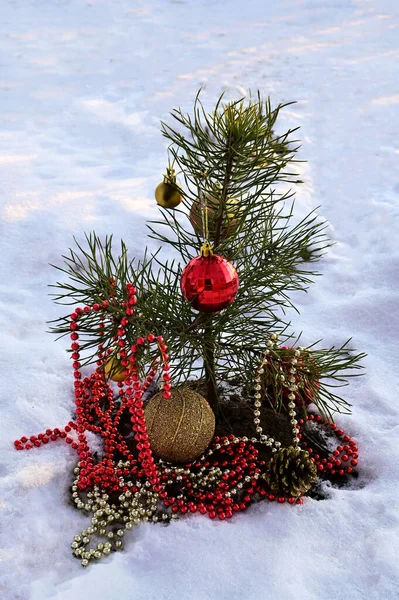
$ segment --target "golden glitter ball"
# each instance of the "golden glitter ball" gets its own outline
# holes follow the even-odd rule
[[[166,461],[180,463],[191,461],[203,453],[211,442],[215,431],[215,416],[210,406],[204,397],[189,389],[181,388],[173,391],[170,399],[163,398],[162,392],[152,397],[145,408],[145,415],[147,430],[152,451],[158,456]]]

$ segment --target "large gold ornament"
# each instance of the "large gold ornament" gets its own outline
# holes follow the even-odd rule
[[[225,238],[232,234],[239,224],[241,213],[241,209],[237,199],[233,197],[228,197],[226,203],[226,209],[221,229],[221,237]],[[193,203],[190,210],[189,217],[190,222],[194,230],[198,236],[205,239],[207,237],[204,229],[205,217],[205,201],[202,202],[198,197]],[[220,205],[220,199],[209,194],[206,195],[206,204],[208,212],[208,232],[210,240],[214,240],[217,232],[217,221]]]
[[[196,392],[186,388],[181,388],[172,391],[171,399],[164,399],[161,392],[152,397],[145,409],[145,416],[150,445],[154,454],[167,461],[179,463],[191,461],[203,453],[213,438],[215,429],[215,416],[210,406],[204,397]]]
[[[168,168],[164,177],[164,180],[156,187],[155,192],[155,198],[158,204],[163,207],[168,209],[177,207],[182,201],[182,197],[180,189],[177,184],[176,179],[175,173],[173,169]]]

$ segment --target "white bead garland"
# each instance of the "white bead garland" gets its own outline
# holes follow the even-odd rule
[[[253,395],[255,399],[254,404],[255,408],[254,413],[254,422],[256,430],[260,437],[259,441],[264,444],[270,447],[274,454],[281,447],[281,443],[264,434],[259,420],[261,403],[260,401],[261,395],[259,391],[261,387],[262,374],[264,373],[264,368],[267,364],[267,358],[271,351],[277,346],[278,334],[271,334],[270,339],[266,344],[268,348],[262,355],[261,360],[254,379],[254,388],[257,393]],[[295,375],[297,371],[296,366],[299,360],[297,360],[301,353],[300,349],[296,349],[294,353],[295,358],[291,359],[289,370],[290,375],[287,382],[284,375],[279,376],[284,387],[287,387],[290,392],[288,396],[289,400],[288,406],[291,426],[292,424],[293,442],[293,446],[299,449],[299,442],[296,416],[295,405],[295,395],[293,392],[297,390],[296,379]]]

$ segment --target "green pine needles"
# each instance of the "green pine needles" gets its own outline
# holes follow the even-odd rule
[[[67,282],[56,282],[55,301],[63,304],[92,303],[115,299],[121,302],[127,299],[125,284],[130,281],[137,287],[138,305],[125,330],[128,343],[133,344],[138,336],[151,332],[164,337],[169,347],[172,367],[172,379],[175,384],[194,378],[205,378],[207,387],[207,399],[216,410],[219,404],[220,385],[238,379],[249,389],[259,357],[271,333],[278,333],[281,345],[294,346],[297,340],[290,329],[287,313],[293,306],[289,293],[308,288],[318,274],[314,266],[331,244],[325,234],[326,225],[314,211],[293,225],[294,193],[289,184],[301,184],[295,171],[298,142],[292,137],[296,129],[276,136],[275,126],[279,113],[287,104],[272,108],[269,99],[265,102],[259,97],[224,103],[222,95],[211,114],[206,112],[198,93],[192,115],[186,115],[179,109],[172,112],[173,126],[162,122],[162,133],[169,141],[169,168],[175,170],[181,181],[182,203],[174,210],[161,208],[159,220],[148,222],[149,235],[160,243],[159,251],[151,255],[147,252],[142,260],[129,260],[126,245],[122,242],[119,253],[114,253],[111,235],[102,240],[94,233],[86,235],[86,245],[79,244],[64,257],[64,266],[56,268],[67,276]],[[241,283],[234,302],[219,313],[197,313],[183,297],[180,288],[181,270],[198,253],[203,240],[201,227],[193,227],[189,212],[205,198],[213,205],[210,243],[216,252],[234,263]],[[355,354],[345,342],[340,348],[318,349],[309,348],[319,383],[314,385],[315,401],[323,415],[349,411],[350,404],[335,394],[336,387],[347,385],[349,377],[360,374],[362,354]],[[104,323],[104,334],[100,341],[95,313],[90,313],[80,324],[80,344],[86,363],[95,362],[97,346],[100,342],[110,348],[121,318],[120,311],[115,306],[113,317]],[[69,318],[65,317],[56,321],[51,330],[61,336],[69,334]],[[283,403],[270,402],[277,411],[282,409]]]

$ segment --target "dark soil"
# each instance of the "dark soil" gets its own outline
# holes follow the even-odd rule
[[[253,413],[254,409],[253,399],[243,400],[238,393],[228,394],[223,394],[223,390],[218,390],[222,393],[219,411],[216,421],[216,435],[223,436],[233,434],[239,437],[246,437],[251,438],[256,436]],[[327,458],[331,455],[332,449],[337,446],[337,438],[330,429],[314,421],[309,421],[301,428],[302,438],[321,458]],[[265,434],[281,442],[283,447],[288,447],[292,445],[292,429],[288,415],[283,413],[277,413],[271,409],[260,407],[260,424]],[[328,497],[321,487],[322,480],[328,480],[335,486],[340,487],[345,486],[349,480],[348,476],[344,477],[320,472],[318,481],[314,487],[308,492],[308,496],[318,500],[322,500]],[[259,445],[259,459],[268,460],[272,454],[270,450],[263,445]],[[205,396],[205,383],[199,382],[190,383],[190,387]],[[352,472],[351,478],[359,477],[357,473]],[[301,412],[298,410],[298,420]],[[236,389],[239,389],[239,381]]]
[[[233,434],[238,437],[257,437],[254,422],[254,408],[253,399],[244,400],[237,392],[227,393],[227,389],[221,389],[221,399],[219,409],[216,418],[216,424],[215,435],[222,437]],[[260,407],[260,423],[265,434],[281,442],[283,447],[288,447],[292,445],[292,428],[288,415],[276,412],[268,408]],[[327,458],[331,453],[332,446],[337,444],[337,439],[329,428],[313,421],[305,424],[301,431],[303,440],[322,458]],[[326,478],[333,484],[341,487],[347,483],[348,479],[343,477],[320,474],[318,482],[307,495],[318,500],[322,500],[328,497],[322,489],[321,480]],[[126,440],[133,451],[135,451],[135,443],[132,431],[129,412],[125,411],[120,421],[119,430]],[[259,459],[269,460],[272,454],[269,448],[264,445],[258,444]],[[201,381],[189,382],[188,387],[205,396],[205,384]],[[154,385],[148,390],[146,402],[160,390]],[[239,390],[241,386],[237,385],[231,389]],[[353,473],[352,477],[358,475]]]

